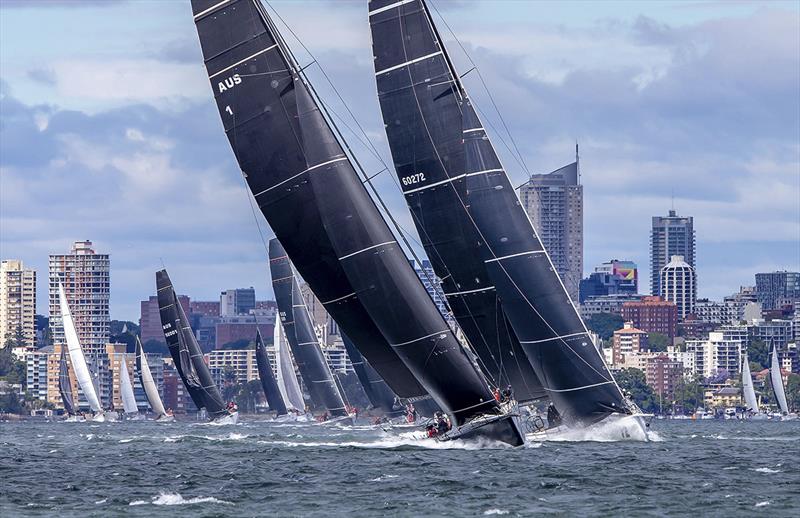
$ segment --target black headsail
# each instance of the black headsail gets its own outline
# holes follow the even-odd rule
[[[256,360],[260,379],[270,410],[275,411],[277,416],[286,415],[288,412],[282,397],[272,370],[271,364],[260,332],[257,329],[256,342]]]
[[[453,104],[457,96],[437,41],[432,33],[421,5],[416,2],[399,2],[386,0],[370,2],[370,17],[379,97],[396,171],[423,244],[456,319],[480,360],[483,369],[496,385],[504,388],[511,384],[517,401],[524,402],[545,397],[541,384],[502,311],[495,288],[483,261],[483,245],[475,226],[464,215],[464,201],[466,186],[461,116],[458,110],[439,110],[439,104]]]
[[[402,406],[396,404],[397,400],[396,396],[381,377],[369,364],[346,334],[341,336],[347,353],[356,374],[372,407],[386,415],[399,415],[403,410]]]
[[[300,292],[299,285],[294,275],[293,270],[285,251],[276,238],[269,241],[269,261],[273,288],[280,318],[291,350],[301,376],[310,393],[312,400],[316,406],[327,410],[331,416],[344,416],[348,414],[345,403],[319,344],[309,312]]]
[[[224,402],[204,360],[203,354],[190,327],[186,314],[178,299],[166,270],[160,270],[156,275],[161,320],[168,346],[177,370],[189,393],[198,408],[205,408],[210,418],[222,416],[228,413]],[[174,346],[170,343],[171,339],[175,341]]]
[[[59,383],[58,385],[60,394],[65,410],[68,415],[74,415],[76,412],[72,390],[66,353],[67,345],[62,345],[61,350],[61,354],[59,362]]]
[[[482,274],[473,278],[479,282],[448,288],[462,291],[495,289],[502,309],[545,390],[567,421],[591,423],[615,412],[628,412],[624,398],[591,340],[537,236],[448,57],[424,1],[371,0],[370,11],[378,91],[389,141],[407,200],[428,243],[435,253],[428,253],[446,273],[464,275],[466,261]],[[468,240],[472,250],[450,254],[456,245],[445,238],[455,233],[454,228],[463,233],[456,238]],[[447,235],[443,234],[432,220],[447,221]],[[466,257],[479,257],[485,268],[481,269]]]
[[[193,10],[207,68],[222,121],[241,168],[261,210],[303,278],[342,328],[398,395],[407,397],[411,391],[402,383],[396,385],[397,375],[410,371],[458,425],[476,416],[500,412],[484,377],[473,367],[457,340],[437,310],[373,202],[315,100],[311,88],[258,0],[219,3],[193,0]],[[401,370],[387,365],[387,342],[400,361]],[[363,330],[378,330],[382,338],[370,343]]]

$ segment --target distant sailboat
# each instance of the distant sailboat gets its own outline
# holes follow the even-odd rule
[[[75,405],[74,400],[66,355],[67,349],[62,346],[59,364],[59,391],[65,411],[68,416],[68,420],[77,420],[77,409]]]
[[[139,375],[140,382],[143,388],[149,404],[155,416],[155,420],[165,422],[174,420],[174,417],[166,412],[159,394],[157,386],[150,370],[146,355],[144,351],[138,335],[136,338],[136,365]]]
[[[343,334],[342,339],[347,353],[356,374],[373,409],[388,417],[394,417],[402,414],[405,410],[403,406],[399,404],[397,397],[382,378],[368,362],[349,338],[348,336]]]
[[[127,419],[136,419],[139,415],[138,407],[136,401],[132,383],[128,369],[126,359],[127,355],[123,354],[119,362],[119,383],[124,412]]]
[[[276,353],[277,373],[277,383],[281,394],[288,410],[303,414],[305,413],[305,402],[295,372],[282,324],[277,317],[274,327],[274,344]]]
[[[217,424],[235,424],[238,420],[238,411],[232,411],[227,408],[206,364],[201,350],[191,329],[185,312],[178,299],[166,270],[161,270],[156,273],[157,292],[162,326],[169,350],[178,373],[198,409],[205,408],[210,419]]]
[[[64,331],[71,362],[78,383],[94,415],[93,421],[105,421],[105,415],[99,400],[97,392],[93,378],[86,361],[69,308],[63,285],[59,282],[58,286],[60,307]]]
[[[270,410],[276,412],[276,418],[288,414],[288,412],[274,375],[260,331],[257,328],[256,341],[256,359],[259,376]]]
[[[760,411],[758,401],[755,392],[749,364],[749,359],[746,351],[744,352],[742,364],[742,386],[745,402],[746,409],[745,416],[746,419],[755,420],[767,419],[768,416],[764,413]]]
[[[792,420],[797,419],[797,415],[789,412],[781,371],[780,362],[778,356],[777,347],[773,346],[771,357],[771,362],[769,372],[769,378],[781,415],[781,420]]]

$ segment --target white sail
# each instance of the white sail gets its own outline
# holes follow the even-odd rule
[[[305,405],[301,390],[297,380],[292,361],[285,338],[282,324],[277,317],[274,329],[274,345],[276,353],[277,373],[277,382],[279,389],[288,409],[303,412],[305,411]]]
[[[777,347],[773,347],[770,370],[770,379],[776,399],[780,409],[783,414],[788,414],[788,408],[783,381],[781,374],[780,365],[777,352]]]
[[[138,409],[132,384],[127,366],[126,355],[123,354],[119,364],[119,375],[121,396],[123,403],[123,407],[126,414],[133,414],[138,413]]]
[[[79,385],[93,412],[102,414],[102,409],[92,377],[90,372],[81,346],[78,337],[73,320],[71,316],[63,286],[59,281],[59,297],[61,313],[65,336],[72,366]]]
[[[746,407],[748,411],[755,413],[759,413],[759,406],[754,389],[747,352],[745,350],[742,366],[742,385]]]
[[[139,368],[139,373],[140,381],[143,387],[149,403],[157,418],[166,415],[166,411],[161,400],[156,384],[152,376],[147,359],[140,342],[137,336],[137,357]]]

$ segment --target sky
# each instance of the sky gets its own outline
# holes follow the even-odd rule
[[[716,1],[584,2],[432,0],[437,21],[459,72],[478,67],[463,78],[516,186],[530,174],[548,172],[574,160],[574,143],[579,141],[584,192],[585,272],[611,258],[634,260],[640,267],[640,292],[648,292],[650,218],[673,209],[695,219],[699,296],[718,299],[754,282],[755,271],[800,270],[800,9],[797,2],[720,2]],[[140,301],[155,293],[154,272],[165,265],[179,291],[199,300],[215,300],[223,289],[254,286],[259,299],[272,298],[263,239],[272,235],[262,216],[253,214],[242,178],[221,126],[204,69],[188,1],[0,0],[0,258],[19,258],[39,272],[38,312],[47,315],[47,254],[68,252],[73,241],[91,239],[99,252],[111,254],[111,317],[137,321]],[[271,5],[300,39],[285,35],[328,105],[351,128],[357,127],[336,95],[337,90],[379,153],[374,157],[358,132],[344,132],[369,172],[391,162],[376,95],[365,0],[271,1]],[[413,235],[413,225],[392,174],[376,176],[377,187],[402,226]],[[331,77],[336,92],[323,79],[319,65]],[[514,158],[512,139],[523,159]]]

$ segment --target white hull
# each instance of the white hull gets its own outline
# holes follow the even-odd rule
[[[175,421],[175,420],[174,416],[170,415],[162,415],[154,420],[155,422],[164,423],[171,423]]]
[[[116,421],[116,419],[115,418],[111,418],[105,414],[104,413],[100,413],[95,415],[90,419],[93,422],[107,422]]]
[[[545,441],[549,440],[562,441],[634,441],[647,442],[651,440],[649,433],[649,423],[653,416],[649,414],[640,414],[632,415],[612,414],[601,421],[585,427],[571,427],[564,425],[554,428],[528,434],[527,438],[532,441]]]

